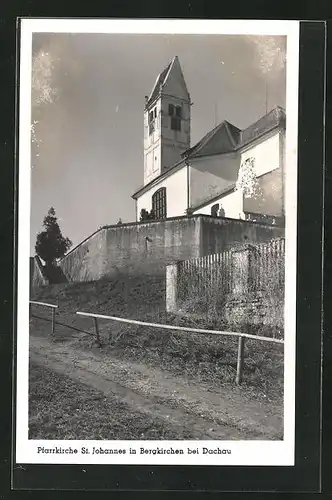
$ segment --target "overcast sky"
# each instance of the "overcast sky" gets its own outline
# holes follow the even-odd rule
[[[38,146],[34,144],[32,150],[31,191],[31,238],[30,251],[33,256],[36,235],[42,228],[42,221],[50,205],[55,207],[63,234],[77,244],[100,226],[116,223],[120,216],[124,223],[135,220],[134,202],[130,196],[143,182],[143,122],[144,96],[149,94],[158,74],[176,54],[179,58],[193,104],[191,135],[193,145],[218,122],[225,119],[243,129],[266,113],[266,88],[268,110],[277,105],[285,106],[285,37],[256,37],[213,35],[124,35],[102,34],[53,34],[33,35],[33,56],[37,56],[37,74],[32,95],[32,118],[38,122],[35,127]],[[49,85],[54,91],[54,96],[47,98]],[[46,96],[46,102],[40,102],[40,92]]]

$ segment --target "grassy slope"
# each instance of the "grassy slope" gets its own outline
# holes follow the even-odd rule
[[[190,429],[176,428],[155,417],[153,419],[137,411],[135,413],[123,403],[115,400],[106,398],[103,393],[73,381],[65,376],[61,375],[32,363],[29,373],[29,380],[30,390],[33,396],[30,400],[29,415],[29,439],[93,439],[97,440],[130,439],[191,439]]]
[[[204,381],[215,387],[222,385],[232,390],[236,372],[237,340],[231,337],[227,337],[182,333],[105,321],[100,321],[101,337],[104,345],[103,350],[109,349],[113,355],[157,366],[172,373],[185,375],[192,379]],[[180,319],[165,313],[165,282],[160,278],[149,277],[144,279],[120,277],[116,280],[47,287],[39,292],[37,298],[59,304],[59,317],[57,321],[94,334],[92,319],[79,317],[73,313],[77,310],[171,324],[182,324],[188,326],[199,326],[222,329],[225,325],[207,320],[203,321]],[[242,389],[244,397],[262,400],[266,398],[281,407],[283,402],[283,350],[281,345],[272,344],[247,340],[245,352],[245,369]],[[56,336],[59,340],[78,336],[78,332],[62,326],[57,326]],[[34,333],[45,335],[45,322],[36,319],[32,319]],[[92,337],[87,335],[76,341],[81,348],[91,348]],[[49,312],[35,308],[32,313],[49,318]],[[121,338],[111,345],[112,338],[122,334]]]

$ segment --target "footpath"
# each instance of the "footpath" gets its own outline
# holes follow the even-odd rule
[[[53,342],[45,338],[30,335],[30,358],[32,362],[58,373],[64,374],[74,381],[81,383],[102,392],[110,400],[124,401],[134,411],[164,419],[172,425],[185,427],[191,429],[197,440],[273,440],[282,439],[283,418],[276,414],[274,405],[250,400],[245,401],[238,387],[215,390],[202,383],[177,376],[150,366],[113,357],[99,350],[81,350],[72,342]]]

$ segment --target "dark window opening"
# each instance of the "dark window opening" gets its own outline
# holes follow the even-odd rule
[[[177,117],[171,117],[171,129],[177,131],[181,131],[181,119],[180,119]]]
[[[149,135],[150,135],[154,132],[155,128],[155,124],[154,121],[150,123],[149,126]]]
[[[211,208],[211,216],[216,217],[218,216],[219,206],[219,204],[214,204]]]
[[[164,187],[162,188],[161,188],[153,194],[152,199],[152,210],[155,218],[158,219],[165,219],[167,216],[166,195],[166,188]]]
[[[173,130],[180,131],[181,129],[182,108],[181,106],[174,106],[173,104],[169,104],[169,114],[171,117],[171,129]]]
[[[173,104],[169,104],[169,115],[171,116],[175,116],[179,118],[183,117],[182,116],[182,107],[180,106],[174,106]]]
[[[155,128],[155,120],[157,115],[156,111],[156,107],[151,111],[150,111],[148,115],[149,131],[149,135],[150,135],[154,132]]]

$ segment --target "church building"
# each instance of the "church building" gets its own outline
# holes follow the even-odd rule
[[[190,136],[192,104],[178,57],[174,57],[164,70],[159,74],[150,95],[146,97],[144,113],[144,185],[132,195],[136,202],[136,221],[142,220],[142,215],[157,220],[184,215],[200,214],[278,224],[284,224],[284,160],[286,119],[284,110],[278,106],[254,123],[242,130],[225,120],[210,131],[196,144],[191,146]]]
[[[46,276],[37,256],[30,261],[31,290],[48,283],[91,281],[118,276],[123,273],[142,277],[148,275],[165,277],[166,266],[181,261],[214,255],[246,243],[265,243],[284,236],[284,166],[285,114],[282,108],[277,107],[250,126],[242,130],[227,121],[223,121],[209,132],[196,144],[192,146],[190,141],[191,101],[178,58],[176,56],[159,75],[151,93],[146,99],[144,114],[144,185],[132,195],[136,202],[136,222],[131,222],[101,227],[73,248],[59,261],[57,274]]]

